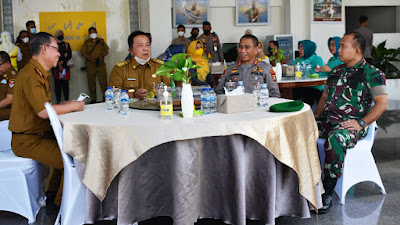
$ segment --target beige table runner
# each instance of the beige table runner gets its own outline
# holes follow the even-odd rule
[[[168,142],[214,136],[223,136],[239,134],[252,138],[264,146],[280,161],[295,170],[299,178],[300,192],[313,206],[317,206],[316,185],[321,178],[321,172],[316,142],[318,135],[318,129],[312,111],[307,104],[300,112],[284,113],[273,113],[264,108],[258,108],[253,112],[230,114],[224,114],[218,113],[184,120],[175,113],[173,120],[160,120],[158,111],[150,111],[130,110],[127,116],[120,115],[114,112],[106,111],[104,103],[85,106],[85,111],[61,115],[60,119],[64,126],[63,150],[79,161],[86,165],[82,181],[101,201],[105,197],[107,189],[114,178],[123,168],[153,147]],[[269,98],[269,105],[288,101],[284,99]]]

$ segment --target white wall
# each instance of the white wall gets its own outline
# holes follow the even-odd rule
[[[107,44],[110,48],[109,54],[105,59],[107,66],[107,72],[109,77],[111,70],[116,63],[123,61],[128,53],[128,49],[127,38],[130,32],[129,19],[129,2],[125,0],[72,0],[31,0],[27,1],[17,0],[13,0],[14,34],[16,38],[20,30],[25,30],[25,23],[29,20],[35,20],[38,31],[40,26],[39,19],[39,12],[63,12],[86,11],[106,11]],[[85,64],[80,52],[73,52],[73,60],[75,65],[71,69],[71,78],[69,83],[70,87],[70,99],[77,98],[81,92],[89,93],[88,92],[86,72],[81,72],[79,68]],[[101,97],[99,84],[97,87],[99,101]],[[55,102],[55,95],[53,91],[53,102]]]

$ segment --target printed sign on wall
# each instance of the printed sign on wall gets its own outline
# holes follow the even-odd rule
[[[105,12],[39,12],[40,27],[40,31],[49,33],[54,36],[57,30],[62,30],[65,36],[64,40],[70,44],[72,51],[80,51],[84,41],[89,38],[88,33],[88,29],[91,27],[95,27],[97,30],[99,38],[103,38],[106,43],[106,16]]]

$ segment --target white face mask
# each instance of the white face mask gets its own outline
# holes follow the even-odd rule
[[[142,65],[144,65],[150,60],[150,56],[149,58],[145,60],[141,59],[136,56],[134,57],[137,62]]]
[[[24,43],[28,43],[29,41],[29,37],[26,37],[22,39],[23,44]]]
[[[183,31],[179,31],[178,34],[178,36],[184,36],[184,32]]]
[[[97,37],[97,33],[91,33],[90,36],[92,39],[96,39]]]

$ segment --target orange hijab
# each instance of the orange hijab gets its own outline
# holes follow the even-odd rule
[[[201,81],[205,81],[208,74],[209,74],[210,70],[208,63],[208,61],[203,55],[203,45],[201,41],[199,41],[195,40],[197,41],[192,41],[188,47],[188,54],[192,59],[192,61],[196,63],[196,65],[200,66],[202,68],[197,69],[197,78]],[[201,44],[201,48],[197,50],[196,49],[197,42]]]

